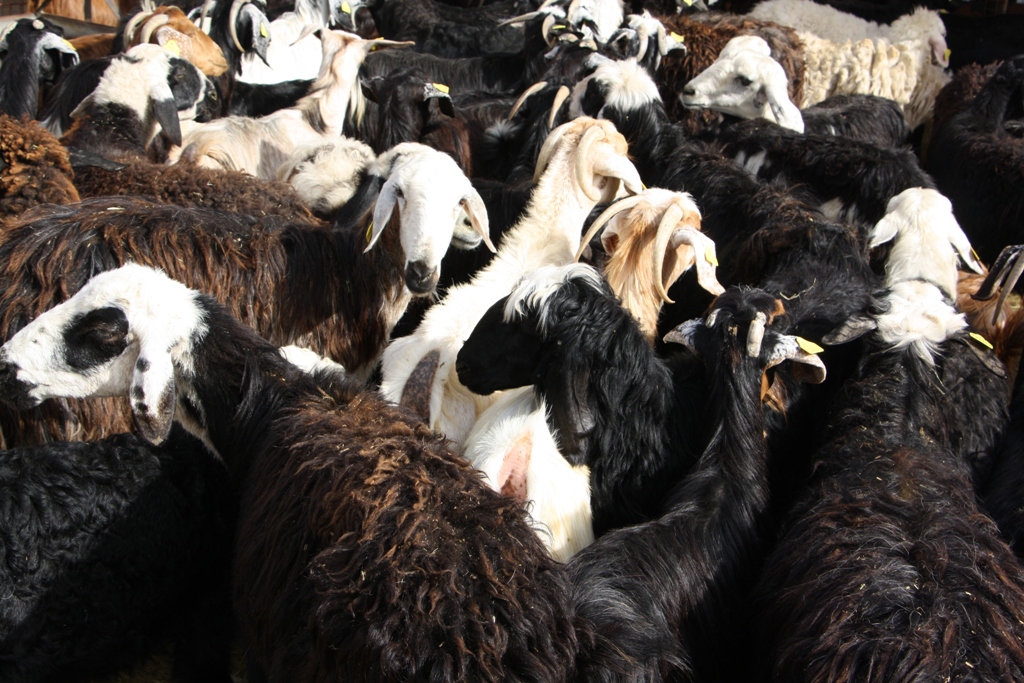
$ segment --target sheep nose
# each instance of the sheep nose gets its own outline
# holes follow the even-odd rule
[[[424,262],[420,261],[415,261],[407,264],[405,276],[406,286],[415,294],[426,294],[433,291],[439,278],[438,268],[435,266],[430,266]]]
[[[460,382],[461,382],[464,386],[471,376],[471,368],[461,357],[457,357],[455,369]]]
[[[684,87],[682,94],[685,96],[690,97],[695,96],[696,92],[694,87]]]
[[[17,378],[17,366],[9,362],[0,362],[0,400],[20,409],[26,409],[36,406],[36,401],[31,398],[28,393],[33,386]]]

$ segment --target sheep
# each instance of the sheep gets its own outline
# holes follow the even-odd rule
[[[1024,220],[1024,205],[1019,190],[1024,179],[1024,141],[1006,129],[1004,121],[1015,111],[1021,112],[1021,85],[1024,81],[1024,56],[1019,56],[1002,64],[975,97],[934,134],[928,157],[928,170],[934,176],[936,185],[952,202],[957,219],[971,240],[983,260],[991,262],[1005,245],[1021,242],[1021,227]]]
[[[152,42],[168,49],[197,66],[207,77],[217,77],[227,71],[229,65],[219,45],[190,21],[182,10],[173,6],[160,6],[151,11],[141,11],[132,16],[125,25],[121,37],[124,51],[138,44]]]
[[[132,197],[90,199],[69,207],[41,207],[7,226],[0,248],[5,271],[0,277],[3,339],[9,337],[33,315],[73,294],[95,273],[132,261],[158,266],[219,298],[242,319],[279,344],[301,344],[344,365],[354,377],[365,378],[411,298],[431,294],[439,277],[438,267],[463,211],[482,236],[487,232],[487,217],[478,196],[448,156],[410,142],[395,148],[367,168],[356,194],[330,224],[292,222],[280,216],[255,217],[201,208],[174,207]],[[7,445],[39,443],[56,438],[96,437],[129,428],[124,416],[107,405],[91,407],[87,404],[72,409],[60,404],[47,408],[49,412],[1,416]]]
[[[955,72],[952,79],[939,93],[936,98],[933,120],[933,134],[942,129],[949,120],[975,98],[982,88],[991,78],[1003,61],[984,65],[974,64],[963,67]]]
[[[144,44],[112,59],[95,90],[79,103],[72,115],[75,121],[71,129],[61,138],[65,145],[83,148],[108,159],[138,154],[140,150],[147,150],[159,133],[175,144],[180,144],[184,124],[185,130],[196,120],[212,115],[210,100],[216,95],[212,85],[195,66],[152,44]]]
[[[925,39],[928,43],[935,61],[943,67],[949,67],[949,55],[945,38],[946,30],[941,15],[936,11],[920,7],[888,24],[879,24],[810,0],[764,0],[746,15],[759,20],[770,21],[838,43],[880,38],[894,44],[905,41]]]
[[[454,373],[455,357],[466,336],[493,301],[507,293],[520,276],[541,265],[568,263],[578,247],[582,222],[596,203],[613,198],[621,183],[633,194],[641,188],[635,168],[625,159],[626,143],[608,122],[581,118],[555,129],[546,141],[537,164],[535,178],[538,182],[525,217],[504,236],[501,248],[493,260],[467,284],[450,289],[442,302],[430,309],[414,333],[391,343],[382,355],[382,396],[399,404],[411,375],[421,362],[433,357],[434,370],[424,386],[413,389],[429,396],[428,426],[460,444],[487,402],[464,390]]]
[[[609,220],[601,238],[609,254],[605,269],[611,290],[620,299],[589,303],[589,289],[578,303],[532,309],[526,303],[577,275],[575,270],[550,266],[538,269],[519,284],[504,304],[499,302],[482,318],[459,353],[456,366],[461,381],[478,394],[511,387],[487,385],[482,392],[470,382],[488,376],[495,351],[508,352],[500,366],[515,365],[518,379],[535,386],[536,398],[510,391],[482,413],[465,440],[463,456],[486,473],[497,490],[510,485],[531,507],[531,517],[547,530],[542,535],[556,559],[564,560],[593,540],[589,473],[593,468],[599,480],[593,499],[600,531],[649,514],[654,494],[686,459],[674,462],[656,435],[663,406],[658,403],[670,389],[648,390],[647,383],[656,384],[665,377],[654,369],[640,377],[629,374],[639,365],[633,358],[652,354],[632,349],[642,340],[652,346],[665,288],[696,263],[700,283],[715,295],[723,291],[714,276],[715,246],[698,233],[699,215],[689,196],[653,188],[617,203],[596,220],[587,235],[594,234]],[[614,391],[647,397],[655,408],[642,427],[624,431],[617,399],[606,396],[608,386]],[[622,437],[602,435],[606,430],[630,432]],[[544,350],[538,358],[534,353],[538,334]],[[639,336],[622,331],[638,323]],[[625,410],[634,412],[636,401],[628,401]],[[637,383],[640,389],[622,389],[626,383]],[[577,435],[593,425],[595,429],[583,438]],[[557,436],[548,432],[548,423],[557,429]],[[608,340],[608,329],[615,330],[613,341]]]
[[[322,144],[301,147],[295,151],[289,159],[278,168],[278,179],[288,183],[311,210],[320,217],[328,217],[345,204],[356,193],[363,170],[375,161],[377,156],[370,147],[356,140],[339,138]]]
[[[42,204],[68,204],[80,201],[79,193],[72,180],[74,176],[67,152],[50,133],[33,122],[25,120],[20,122],[6,115],[0,115],[0,195],[0,218],[7,219],[20,215],[28,208]]]
[[[174,643],[173,680],[229,683],[229,656],[232,622],[230,595],[231,549],[236,513],[236,497],[224,464],[179,426],[160,447],[129,434],[118,434],[94,443],[59,443],[0,451],[0,506],[4,513],[0,581],[5,598],[0,609],[0,637],[4,642],[0,676],[6,681],[83,680],[110,675],[135,664],[170,640]]]
[[[35,118],[38,112],[40,88],[48,88],[56,82],[62,71],[75,65],[78,61],[78,53],[63,37],[63,30],[46,20],[25,18],[9,24],[0,35],[0,114],[6,114],[16,119],[24,115]]]
[[[197,127],[182,139],[180,148],[173,149],[169,160],[174,163],[181,157],[185,148],[195,145],[195,150],[188,154],[199,166],[240,171],[268,180],[276,179],[277,170],[295,147],[323,141],[341,134],[344,120],[354,96],[358,98],[356,72],[368,50],[386,47],[404,46],[408,44],[384,40],[366,41],[354,35],[338,31],[320,30],[320,36],[323,46],[323,60],[319,74],[308,95],[299,101],[295,107],[281,110],[259,119],[227,117]]]
[[[733,679],[746,662],[721,656],[742,630],[737,609],[754,578],[756,563],[766,544],[763,531],[769,501],[768,460],[763,388],[769,369],[790,359],[793,375],[812,382],[822,382],[826,371],[820,359],[804,350],[805,341],[775,331],[772,324],[782,310],[780,301],[754,289],[726,291],[718,300],[706,321],[690,321],[665,338],[698,349],[706,367],[708,391],[701,395],[690,419],[706,423],[710,440],[690,474],[676,485],[662,504],[664,515],[642,524],[610,532],[570,560],[568,570],[573,582],[573,602],[580,615],[592,621],[598,634],[593,652],[582,652],[578,681],[641,681]],[[685,418],[679,413],[668,420]]]
[[[214,448],[244,491],[234,555],[234,593],[243,644],[266,680],[432,680],[436,681],[565,680],[572,669],[578,644],[563,568],[546,556],[517,502],[487,489],[477,473],[449,452],[444,440],[406,413],[345,378],[305,375],[219,304],[149,268],[132,265],[94,277],[74,298],[39,317],[3,347],[3,394],[8,400],[29,407],[48,397],[111,394],[128,397],[143,436],[153,443],[163,439],[174,418]],[[100,353],[77,321],[106,319]],[[54,351],[51,365],[25,349],[33,338]],[[70,356],[82,359],[77,370],[63,361]],[[59,390],[45,377],[64,376]],[[42,341],[40,328],[57,333]]]
[[[764,563],[757,584],[759,659],[764,679],[795,681],[1015,680],[1024,676],[1024,572],[989,517],[979,511],[966,462],[951,452],[943,406],[950,398],[936,368],[951,345],[947,340],[967,325],[936,286],[918,280],[897,283],[884,299],[885,309],[873,317],[878,330],[872,335],[855,380],[848,383],[829,423],[827,443],[816,453],[813,477],[790,514],[784,533]]]
[[[84,59],[72,68],[65,70],[43,100],[37,118],[44,127],[59,138],[70,126],[72,122],[71,114],[86,97],[95,89],[114,56],[106,56],[92,59]]]

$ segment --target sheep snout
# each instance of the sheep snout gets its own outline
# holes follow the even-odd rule
[[[35,385],[18,378],[18,365],[4,360],[0,364],[0,399],[20,410],[28,409],[37,406],[39,402],[29,394]]]
[[[416,261],[406,264],[405,281],[408,288],[413,294],[424,295],[433,292],[439,279],[439,270],[437,266],[432,266],[421,261]]]

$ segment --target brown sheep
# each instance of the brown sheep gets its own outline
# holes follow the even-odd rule
[[[67,204],[79,201],[79,194],[72,180],[74,176],[67,152],[49,132],[26,118],[19,122],[6,115],[0,115],[0,154],[3,166],[0,172],[0,218],[7,219],[19,215],[29,208],[42,204]]]

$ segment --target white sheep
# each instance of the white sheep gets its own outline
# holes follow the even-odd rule
[[[413,44],[383,40],[368,41],[348,32],[319,30],[323,53],[319,74],[308,95],[291,107],[257,119],[235,116],[224,117],[199,126],[183,138],[182,147],[174,149],[169,156],[172,163],[187,153],[200,166],[241,171],[269,180],[277,179],[277,170],[299,146],[322,143],[340,136],[348,111],[362,101],[357,73],[366,54],[372,49]]]
[[[455,356],[480,318],[493,303],[509,293],[518,280],[538,266],[570,263],[579,246],[583,223],[595,204],[615,198],[621,181],[630,192],[639,192],[642,184],[636,170],[626,157],[626,142],[610,122],[582,117],[553,130],[540,151],[535,177],[539,180],[524,217],[506,234],[495,258],[468,283],[449,290],[444,300],[429,310],[413,334],[395,341],[384,351],[382,393],[390,401],[401,402],[407,383],[423,362],[437,369],[426,372],[428,388],[415,387],[415,392],[426,391],[429,396],[428,426],[461,445],[478,416],[496,399],[473,394],[460,384],[455,369]]]
[[[377,159],[376,155],[369,146],[357,140],[340,137],[334,140],[318,142],[298,148],[277,170],[277,178],[291,185],[310,209],[322,215],[327,215],[345,204],[356,191],[363,170]]]

